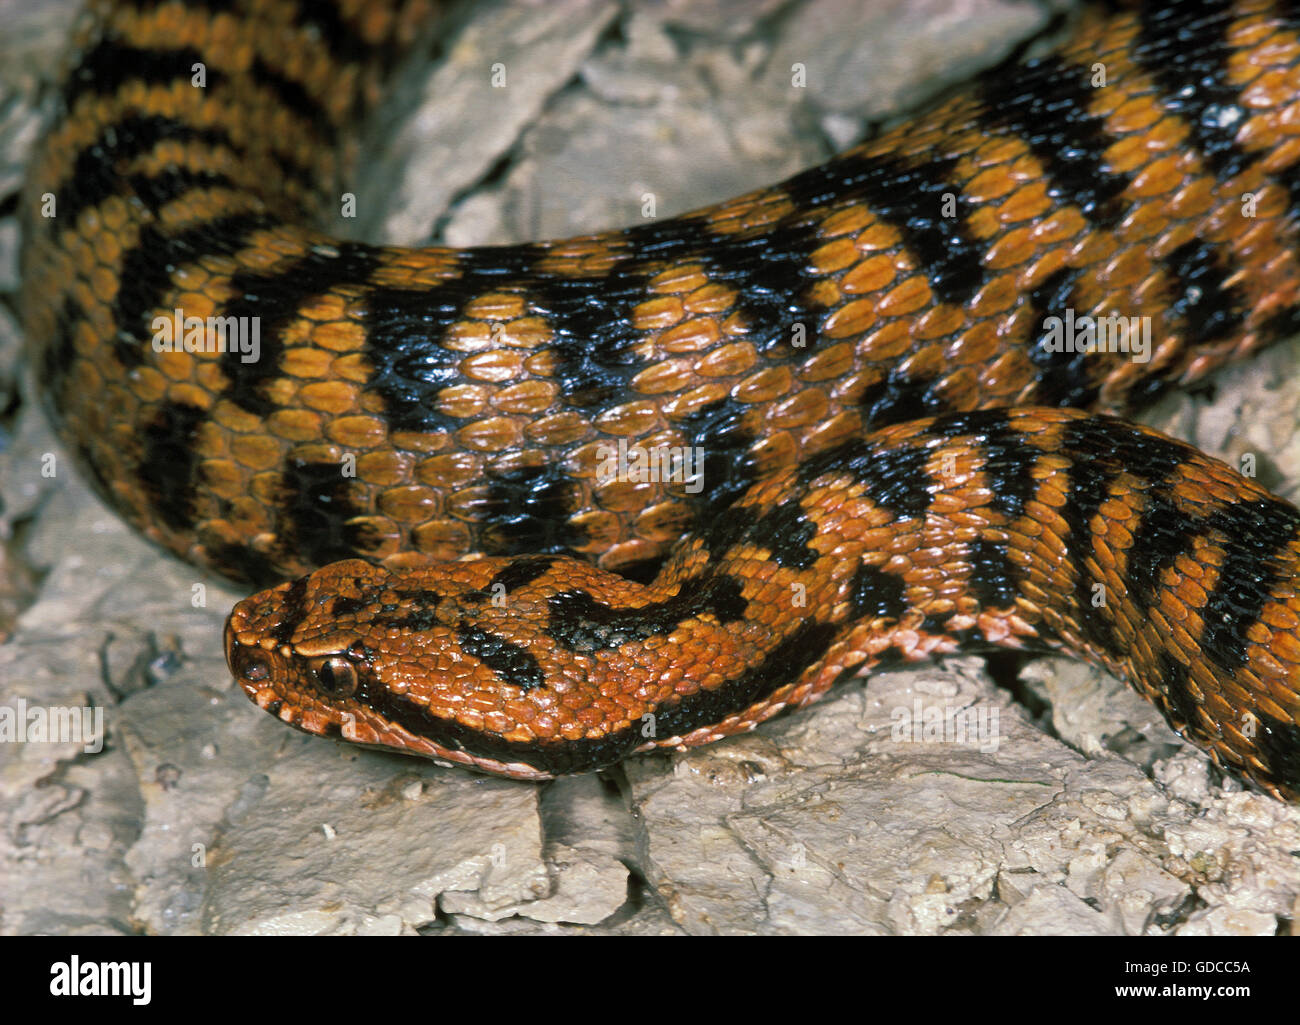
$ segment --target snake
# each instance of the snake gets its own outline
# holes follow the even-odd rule
[[[684,748],[744,732],[866,671],[992,647],[1073,655],[1123,678],[1228,774],[1281,800],[1300,800],[1300,512],[1236,469],[1126,418],[1151,401],[1300,331],[1300,13],[1295,0],[1192,0],[1088,9],[1057,49],[982,75],[919,114],[785,181],[691,213],[570,239],[465,248],[384,246],[351,239],[341,198],[360,198],[358,125],[383,105],[391,69],[426,45],[435,12],[426,1],[93,0],[73,28],[69,64],[23,190],[22,317],[43,401],[61,438],[101,497],[147,538],[195,565],[259,589],[230,612],[223,642],[232,677],[258,707],[301,731],[524,780],[604,769],[639,751]]]

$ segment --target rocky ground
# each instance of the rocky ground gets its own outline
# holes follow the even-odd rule
[[[497,780],[295,734],[253,707],[231,683],[221,652],[222,617],[241,593],[154,550],[122,526],[77,476],[38,410],[20,349],[15,193],[48,102],[61,42],[76,6],[64,0],[0,0],[0,635],[0,703],[102,707],[107,740],[97,753],[73,744],[0,744],[0,933],[656,933],[1277,934],[1300,929],[1300,812],[1222,779],[1121,684],[1075,663],[1045,659],[995,674],[971,657],[849,684],[828,701],[711,748],[632,760],[618,771],[540,786]],[[634,222],[649,190],[662,217],[775,180],[808,165],[999,58],[1050,21],[1046,6],[1008,0],[568,1],[476,5],[457,16],[437,55],[406,76],[415,111],[377,130],[359,186],[366,237],[466,244],[562,235]],[[1184,398],[1153,411],[1150,421],[1230,460],[1255,454],[1264,481],[1294,501],[1300,491],[1298,348],[1291,345],[1218,378],[1211,397]],[[985,730],[974,744],[893,729],[914,710],[971,711]],[[485,88],[490,65],[501,62],[510,78],[506,90]],[[807,88],[790,88],[793,64],[806,66]]]

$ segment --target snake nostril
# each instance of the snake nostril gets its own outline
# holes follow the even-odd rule
[[[258,653],[248,653],[241,661],[240,675],[245,679],[254,682],[259,682],[268,678],[270,674],[269,666],[265,657]]]
[[[234,640],[228,642],[227,659],[231,672],[236,678],[253,683],[258,683],[269,678],[271,674],[269,660],[264,652],[255,648],[251,649],[242,647]]]

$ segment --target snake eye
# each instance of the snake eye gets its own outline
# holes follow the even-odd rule
[[[314,668],[317,688],[326,696],[337,698],[347,698],[355,692],[357,684],[357,673],[353,665],[344,657],[336,655],[325,658]]]

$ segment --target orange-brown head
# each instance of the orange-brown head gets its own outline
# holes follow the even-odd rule
[[[515,778],[538,779],[611,765],[638,748],[676,742],[673,734],[654,730],[652,713],[681,695],[721,681],[727,646],[753,627],[740,619],[744,605],[733,580],[657,600],[649,589],[575,559],[537,555],[513,559],[487,558],[389,570],[357,559],[339,562],[246,599],[234,607],[225,629],[226,656],[233,676],[254,702],[290,725],[314,734],[393,749]],[[674,630],[683,644],[669,647],[662,642]]]

